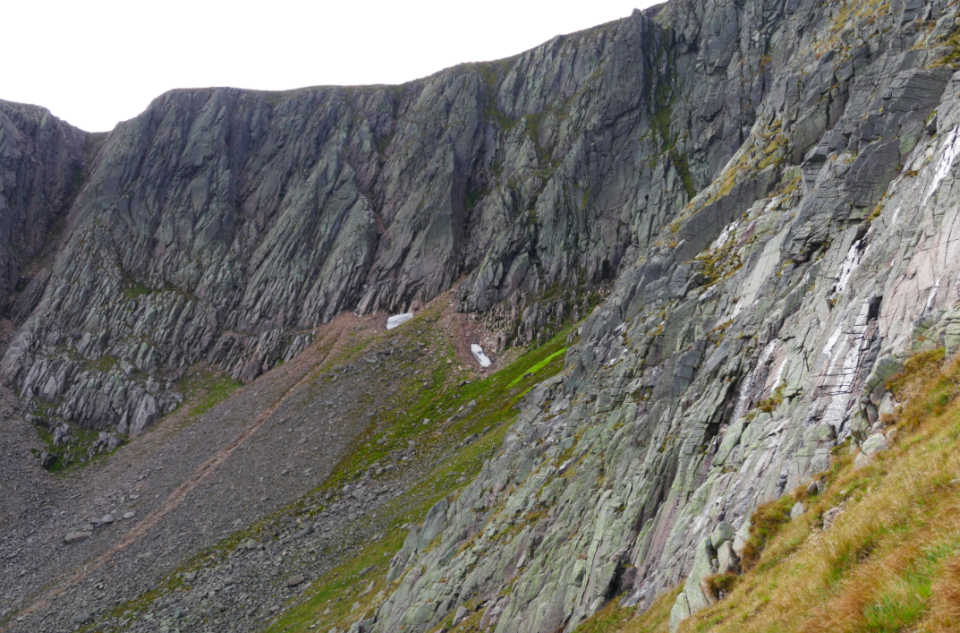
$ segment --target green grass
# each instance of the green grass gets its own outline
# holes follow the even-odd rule
[[[58,446],[53,446],[53,437],[51,431],[42,426],[37,425],[36,429],[42,442],[47,445],[47,452],[57,455],[48,470],[53,473],[65,473],[86,465],[102,461],[126,443],[126,438],[120,437],[121,441],[117,448],[112,451],[106,451],[90,456],[89,449],[97,440],[100,432],[75,425],[70,425],[69,443]],[[35,457],[39,458],[42,451],[36,450],[30,451]]]
[[[559,356],[566,353],[567,348],[563,347],[541,361],[529,369],[527,373],[535,373],[539,371],[548,364],[554,361]],[[508,386],[508,388],[515,386],[525,377],[522,375],[515,378]]]
[[[231,394],[242,385],[227,374],[209,376],[198,388],[203,392],[197,403],[193,404],[190,410],[190,415],[194,417],[199,417],[227,398]]]
[[[679,587],[671,591],[665,592],[656,598],[648,610],[640,614],[636,608],[620,606],[618,599],[613,599],[604,607],[577,627],[577,633],[605,633],[613,631],[629,631],[633,633],[668,633],[670,611],[681,589]]]
[[[146,285],[141,282],[136,282],[129,284],[124,284],[123,293],[129,299],[135,299],[141,296],[151,293],[151,291]]]
[[[128,611],[135,617],[151,609],[153,603],[183,585],[177,574],[224,562],[241,541],[259,536],[280,521],[296,516],[312,521],[324,506],[318,499],[360,477],[373,464],[414,439],[419,450],[429,454],[447,454],[443,461],[402,496],[392,500],[377,511],[384,527],[382,540],[364,543],[352,551],[333,570],[313,580],[311,586],[298,597],[300,602],[269,626],[270,631],[303,631],[329,606],[323,630],[362,618],[379,591],[386,587],[385,577],[391,557],[401,548],[407,533],[401,526],[421,520],[432,505],[479,474],[484,461],[495,455],[517,414],[519,401],[538,383],[562,370],[567,329],[540,347],[526,352],[494,375],[460,384],[472,374],[458,371],[454,351],[439,332],[440,309],[427,309],[399,329],[370,336],[357,333],[311,380],[313,385],[332,380],[338,371],[378,345],[396,338],[406,350],[421,343],[435,352],[429,364],[421,357],[400,361],[401,384],[398,393],[385,403],[370,399],[365,404],[379,404],[387,408],[354,443],[323,484],[286,507],[191,557],[151,591],[112,610],[111,617],[120,618]],[[223,373],[201,368],[183,384],[188,395],[189,419],[193,419],[227,397],[239,385]],[[450,447],[473,435],[476,440],[451,451]],[[473,399],[477,403],[471,412],[457,412]],[[358,595],[373,581],[375,586],[363,596]],[[377,438],[386,438],[387,442],[377,445]],[[362,606],[352,610],[355,601]],[[124,630],[125,624],[113,630]]]
[[[790,522],[790,512],[796,501],[792,495],[785,495],[778,499],[759,506],[751,519],[750,535],[743,550],[743,564],[745,568],[750,568],[757,564],[761,554],[769,540],[779,533],[783,526]]]
[[[870,465],[857,468],[847,442],[834,448],[831,469],[815,476],[825,481],[825,491],[811,496],[804,487],[755,509],[742,575],[708,576],[707,584],[723,599],[681,623],[678,633],[820,632],[873,633],[955,631],[960,620],[960,496],[956,482],[960,468],[960,361],[944,362],[942,349],[917,354],[905,363],[904,371],[886,384],[905,405],[891,422],[899,432],[890,450],[879,453]],[[667,631],[667,615],[677,590],[643,614],[611,603],[588,621],[590,633]],[[790,507],[799,499],[808,507],[797,519],[789,520]],[[841,508],[828,529],[822,528],[826,511]]]
[[[512,363],[491,376],[459,386],[463,376],[453,376],[446,359],[453,360],[453,350],[447,345],[438,355],[439,361],[428,373],[405,381],[395,399],[387,429],[383,423],[358,439],[354,450],[335,470],[330,479],[330,486],[339,485],[359,475],[372,463],[386,457],[392,450],[406,446],[408,440],[419,436],[427,447],[448,443],[450,431],[461,433],[466,437],[498,424],[517,413],[511,408],[536,384],[562,369],[566,333],[565,329],[544,345],[522,355]],[[424,315],[406,324],[404,340],[409,344],[435,345],[436,338],[429,323],[423,324],[431,317]],[[464,418],[450,422],[445,421],[457,415],[459,409],[474,400],[477,404],[472,413]],[[413,371],[423,366],[418,362],[409,362],[404,368]],[[387,441],[380,446],[375,441],[381,430]],[[357,354],[368,346],[362,341],[352,355]],[[431,424],[424,426],[423,419],[431,419]],[[427,328],[415,329],[418,324]]]
[[[526,353],[494,375],[444,393],[441,389],[447,369],[442,363],[432,374],[433,381],[412,403],[391,428],[393,441],[381,447],[368,441],[363,449],[356,450],[339,465],[323,488],[335,487],[359,474],[370,463],[386,455],[395,444],[404,444],[419,431],[418,445],[428,446],[445,444],[487,430],[479,439],[457,450],[405,494],[391,501],[380,511],[391,526],[381,541],[369,544],[360,552],[329,573],[315,580],[309,595],[266,630],[272,633],[304,630],[318,618],[322,620],[322,631],[337,625],[342,629],[366,614],[379,590],[387,588],[385,578],[391,557],[401,548],[407,532],[399,526],[420,521],[436,502],[476,476],[482,468],[484,461],[495,455],[517,414],[517,403],[536,384],[562,370],[566,335],[565,331],[541,347]],[[455,410],[475,399],[477,404],[471,415],[424,433],[422,419],[439,410]],[[362,597],[358,595],[372,580],[375,587]],[[357,572],[371,567],[372,571],[360,579]],[[332,612],[326,616],[320,615],[328,606]],[[361,606],[353,610],[353,602],[359,602]]]

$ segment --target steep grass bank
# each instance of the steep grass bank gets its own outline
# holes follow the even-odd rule
[[[759,508],[754,515],[751,543],[756,555],[743,557],[748,570],[738,577],[721,579],[727,596],[681,624],[680,633],[822,632],[881,633],[900,631],[960,631],[960,398],[960,359],[944,363],[941,349],[916,356],[906,363],[906,370],[887,385],[904,405],[887,427],[888,437],[895,438],[890,449],[877,454],[871,463],[857,467],[848,443],[837,447],[831,470],[823,474],[825,491],[810,496],[803,488]],[[667,611],[673,600],[667,594],[653,608],[633,620],[627,610],[614,605],[598,613],[582,630],[635,632],[668,631]],[[805,512],[792,521],[788,512],[798,500],[804,502]]]

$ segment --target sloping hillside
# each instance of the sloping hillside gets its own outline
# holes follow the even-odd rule
[[[10,572],[0,586],[13,604],[4,626],[55,631],[70,625],[136,631],[153,629],[398,631],[473,630],[515,633],[604,629],[771,627],[782,616],[798,629],[882,630],[897,619],[935,628],[949,598],[950,544],[948,454],[929,472],[919,467],[950,441],[953,368],[941,379],[914,353],[960,349],[960,253],[957,238],[960,137],[959,4],[944,1],[676,0],[626,19],[556,40],[507,61],[458,67],[398,88],[312,88],[281,95],[225,90],[171,92],[103,139],[84,136],[36,109],[3,105],[5,173],[3,209],[30,216],[31,200],[44,201],[46,234],[20,248],[0,240],[19,276],[8,305],[3,376],[19,403],[4,424],[103,430],[103,443],[133,438],[113,454],[61,486],[38,468],[16,485],[48,495],[42,531],[18,518],[2,545]],[[123,505],[152,435],[168,466],[131,537],[95,528],[79,547],[67,548],[59,532],[80,511],[70,494],[97,508]],[[246,385],[198,417],[197,436],[159,433],[234,379]],[[464,385],[474,340],[493,353],[529,341],[530,349],[498,354],[494,375]],[[113,552],[125,552],[122,587],[84,569],[104,569]],[[394,335],[381,329],[387,311],[410,309],[419,314]],[[203,495],[234,504],[217,506],[202,533]],[[48,166],[47,178],[24,178],[24,161]],[[199,366],[219,377],[215,385],[190,384]],[[797,487],[808,510],[787,523]],[[824,492],[805,492],[812,477],[827,472]],[[219,488],[197,486],[213,470],[224,473]],[[904,481],[931,493],[913,500]]]
[[[960,437],[960,409],[957,401],[960,367],[956,358],[944,360],[942,348],[920,353],[909,360],[905,370],[889,381],[895,398],[883,416],[881,429],[862,452],[847,442],[836,447],[830,469],[814,475],[809,484],[757,509],[748,532],[734,546],[743,557],[742,565],[716,570],[702,582],[711,605],[679,626],[681,632],[771,631],[796,632],[956,631],[960,619],[960,463],[957,442]],[[645,613],[613,603],[582,627],[583,631],[667,632],[668,610],[674,591]]]

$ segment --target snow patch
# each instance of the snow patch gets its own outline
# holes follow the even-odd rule
[[[476,361],[480,364],[480,366],[485,368],[490,366],[492,364],[490,359],[484,353],[481,346],[477,344],[471,344],[471,352]]]
[[[784,356],[777,369],[773,380],[770,384],[772,385],[771,388],[774,391],[779,387],[785,370],[788,362],[789,358],[788,356]]]
[[[927,301],[925,305],[925,311],[930,311],[934,306],[938,291],[940,286],[941,280],[940,278],[936,278],[934,286],[931,289]]]
[[[841,323],[829,338],[825,347],[822,354],[827,356],[832,359],[832,355],[833,349],[839,339],[842,332],[842,323]]]
[[[849,404],[849,400],[860,363],[860,344],[862,340],[862,334],[855,332],[856,344],[851,346],[846,355],[838,376],[839,379],[830,392],[830,399],[823,417],[822,422],[833,426],[839,433]],[[836,372],[834,365],[831,365],[830,372]]]
[[[386,328],[387,330],[391,330],[408,321],[414,318],[414,313],[403,313],[396,315],[390,316],[387,321]]]

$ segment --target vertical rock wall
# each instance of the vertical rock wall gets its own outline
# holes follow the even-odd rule
[[[360,312],[414,309],[463,279],[459,292],[462,310],[486,312],[506,343],[531,341],[556,324],[581,317],[588,297],[613,279],[736,150],[755,113],[740,96],[745,81],[759,91],[763,73],[731,78],[721,71],[691,85],[682,81],[697,65],[696,34],[682,35],[637,12],[628,19],[556,39],[520,56],[499,62],[461,66],[400,87],[313,88],[278,94],[224,89],[176,91],[158,98],[143,115],[118,126],[84,162],[85,176],[67,217],[63,241],[40,287],[31,291],[33,306],[0,365],[3,379],[46,414],[91,427],[138,431],[179,402],[175,384],[187,366],[205,359],[247,382],[307,345],[312,328],[347,308]],[[709,114],[701,110],[703,99],[713,99]]]
[[[427,630],[463,604],[483,611],[481,624],[499,632],[569,631],[611,598],[642,606],[688,577],[671,615],[673,625],[710,602],[699,581],[721,568],[734,569],[752,508],[793,488],[829,466],[831,448],[851,437],[855,446],[875,431],[883,381],[907,352],[941,344],[957,348],[955,305],[960,301],[960,260],[953,251],[960,174],[955,165],[960,148],[960,78],[946,62],[954,50],[944,44],[958,28],[957,9],[944,3],[852,3],[669,3],[657,14],[656,23],[675,38],[676,67],[691,69],[678,84],[686,86],[719,73],[741,78],[756,60],[762,78],[758,94],[738,82],[744,100],[757,104],[740,147],[713,182],[699,193],[620,276],[610,297],[581,326],[563,375],[533,392],[499,453],[466,489],[442,502],[394,560],[390,575],[401,582],[361,630]],[[767,16],[778,16],[766,32]]]

